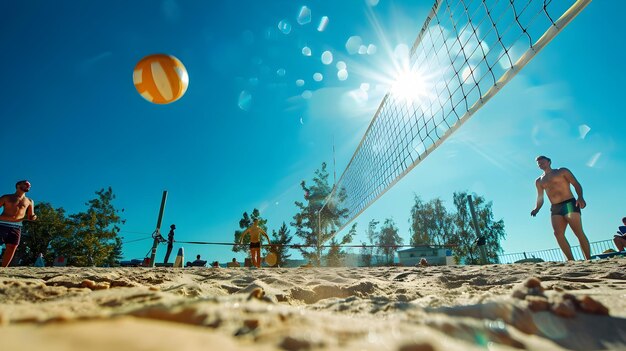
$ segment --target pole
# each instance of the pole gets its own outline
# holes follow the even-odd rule
[[[160,241],[161,236],[160,231],[161,224],[167,197],[167,190],[164,190],[163,192],[161,204],[159,213],[155,232],[153,235],[154,239],[152,248],[151,252],[150,265],[151,267],[155,267],[155,260],[157,248]]]
[[[472,196],[468,194],[467,197],[468,202],[475,232],[477,236],[477,246],[478,246],[481,258],[481,264],[486,264],[487,262],[486,254],[485,249],[485,241],[481,234],[474,208],[472,200]]]

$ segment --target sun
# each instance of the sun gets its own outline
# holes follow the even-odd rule
[[[427,76],[421,70],[414,68],[405,69],[398,71],[391,86],[390,93],[397,99],[402,99],[409,103],[417,103],[421,102],[432,95],[432,85],[427,78]]]

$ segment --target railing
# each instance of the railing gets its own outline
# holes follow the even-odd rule
[[[500,263],[513,263],[520,260],[537,258],[546,261],[565,261],[565,257],[559,248],[553,248],[555,249],[550,249],[528,252],[504,254],[498,256]],[[615,250],[613,240],[604,240],[590,243],[591,251],[591,255],[600,254],[609,249]],[[577,260],[585,259],[579,246],[572,246],[571,248],[573,256]]]

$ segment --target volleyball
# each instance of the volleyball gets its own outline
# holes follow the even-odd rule
[[[265,258],[265,263],[269,266],[275,266],[277,262],[277,257],[275,253],[273,252],[269,252]]]
[[[185,93],[187,89],[189,80],[186,69],[180,60],[173,56],[165,54],[154,54],[145,57],[138,62],[135,67],[133,73],[133,80],[135,87],[141,96],[148,101],[157,104],[169,104],[181,98]]]

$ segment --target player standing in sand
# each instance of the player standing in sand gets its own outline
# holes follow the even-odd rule
[[[0,217],[0,244],[5,243],[6,249],[2,259],[2,267],[7,267],[10,263],[18,246],[20,241],[22,222],[24,220],[35,220],[38,218],[34,213],[34,202],[24,195],[31,189],[31,184],[26,180],[16,182],[16,190],[14,194],[8,194],[0,197],[0,207],[3,207],[3,211]]]
[[[170,225],[170,231],[168,235],[167,244],[167,249],[166,254],[164,258],[164,264],[167,265],[169,258],[170,255],[173,248],[174,237],[175,233],[174,232],[176,228],[175,224]]]
[[[260,256],[261,247],[260,236],[263,235],[266,239],[269,244],[270,240],[266,233],[258,225],[258,219],[254,219],[253,224],[242,233],[239,242],[241,245],[246,234],[250,234],[250,248],[252,264],[259,269],[261,265],[261,254]]]
[[[537,200],[536,207],[531,212],[531,216],[536,216],[543,204],[544,200],[543,192],[546,193],[551,203],[551,221],[557,241],[561,249],[568,260],[574,260],[570,246],[565,236],[565,231],[568,224],[578,239],[583,253],[586,259],[590,260],[590,247],[589,242],[582,228],[581,213],[581,209],[586,208],[586,203],[583,197],[583,188],[568,168],[551,169],[551,159],[545,156],[537,156],[536,161],[538,166],[544,173],[538,178],[535,183],[537,190]],[[578,196],[578,199],[574,199],[570,186],[573,186]]]

